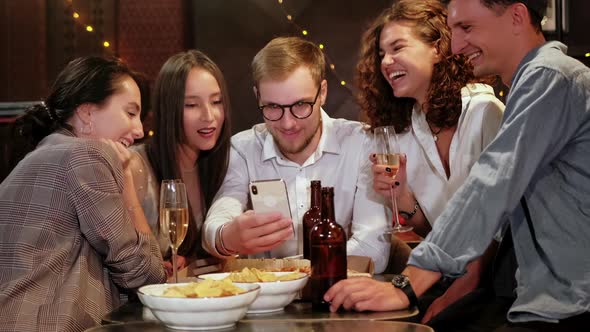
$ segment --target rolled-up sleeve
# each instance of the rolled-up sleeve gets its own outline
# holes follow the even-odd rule
[[[247,170],[248,169],[246,159],[232,146],[230,153],[230,157],[228,169],[222,185],[217,193],[213,203],[208,212],[203,228],[203,233],[202,242],[204,249],[213,255],[222,258],[228,258],[216,249],[216,238],[219,228],[224,224],[230,222],[236,217],[243,213],[246,207],[248,200],[248,190],[249,176]]]
[[[569,84],[561,74],[544,68],[526,71],[515,79],[515,84],[509,97],[502,126],[497,136],[484,151],[464,184],[453,197],[443,213],[436,222],[432,231],[425,240],[413,251],[408,263],[428,270],[439,271],[445,275],[455,277],[463,274],[467,263],[482,254],[493,237],[513,213],[531,180],[540,175],[561,151],[574,134],[584,115],[583,107],[578,110],[569,109],[565,103],[570,93]]]
[[[96,141],[72,152],[72,156],[68,170],[67,182],[69,197],[77,214],[80,225],[81,232],[93,248],[103,257],[113,281],[121,287],[132,289],[150,283],[156,283],[164,281],[165,277],[160,250],[156,241],[152,234],[144,234],[136,230],[125,209],[121,194],[123,181],[123,176],[120,163],[111,147]]]

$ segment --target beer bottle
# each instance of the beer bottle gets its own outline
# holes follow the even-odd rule
[[[303,232],[303,259],[310,259],[310,233],[314,225],[321,220],[321,181],[315,180],[311,182],[311,193],[310,208],[303,216],[302,222]]]
[[[327,188],[322,188],[322,210],[320,222],[315,224],[310,233],[310,239],[311,249],[310,253],[311,263],[311,275],[310,279],[312,298],[312,306],[313,310],[324,311],[329,311],[329,303],[324,301],[323,296],[329,288],[339,281],[347,278],[347,258],[346,247],[347,237],[345,231],[335,220],[334,205],[334,191],[332,186]]]

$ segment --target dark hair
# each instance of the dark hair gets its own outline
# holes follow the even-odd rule
[[[397,21],[407,21],[414,24],[413,31],[421,41],[436,48],[442,58],[434,66],[426,103],[428,107],[426,118],[429,123],[439,128],[450,127],[456,125],[462,110],[461,90],[467,83],[474,80],[472,69],[463,55],[452,55],[451,46],[451,34],[446,24],[447,10],[436,0],[399,0],[391,7],[383,11],[364,34],[362,40],[360,59],[357,68],[357,82],[359,86],[358,102],[368,118],[371,127],[386,125],[393,125],[397,132],[402,132],[410,128],[412,109],[416,101],[412,98],[399,98],[394,96],[391,87],[381,73],[381,60],[379,42],[381,32],[387,23]]]
[[[87,103],[101,105],[112,95],[117,91],[121,79],[126,76],[133,78],[144,95],[141,89],[144,85],[137,73],[133,72],[120,60],[116,58],[105,58],[94,56],[88,56],[75,59],[68,63],[64,69],[59,73],[51,89],[50,95],[41,103],[30,107],[15,122],[13,128],[13,134],[16,138],[25,140],[23,148],[15,159],[19,159],[27,153],[34,149],[42,139],[56,130],[62,128],[72,130],[68,122],[75,112],[78,106]]]
[[[160,71],[154,87],[153,112],[156,132],[149,145],[148,156],[159,181],[163,179],[172,179],[181,178],[181,172],[177,160],[177,147],[186,142],[186,136],[184,131],[183,120],[186,81],[189,73],[194,68],[201,68],[210,73],[216,80],[220,88],[225,118],[218,141],[211,150],[199,152],[198,169],[201,191],[203,195],[205,204],[205,211],[212,203],[214,197],[223,182],[228,166],[231,131],[230,115],[231,111],[228,90],[222,72],[214,62],[202,52],[195,50],[190,50],[173,55],[166,61]],[[201,244],[195,227],[191,220],[186,238],[179,250],[180,254],[186,255],[200,249],[194,246]]]
[[[526,6],[529,13],[531,23],[537,32],[542,32],[542,26],[541,24],[548,4],[548,0],[480,0],[481,4],[490,9],[495,10],[495,6],[500,6],[504,9],[509,6],[516,3],[522,3]],[[444,5],[448,5],[451,0],[441,0]]]

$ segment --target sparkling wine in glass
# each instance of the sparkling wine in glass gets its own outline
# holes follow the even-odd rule
[[[395,177],[400,164],[400,152],[396,134],[393,126],[383,126],[374,128],[374,137],[375,141],[377,165],[384,166],[391,168],[391,172],[387,174]],[[394,225],[387,228],[385,233],[387,234],[410,231],[414,228],[410,226],[404,226],[400,224],[397,204],[396,193],[394,189],[390,188],[392,202],[393,222]]]
[[[177,270],[177,252],[187,233],[189,220],[188,213],[188,207],[185,184],[181,180],[177,179],[175,180],[163,180],[161,184],[160,197],[160,227],[162,232],[168,236],[172,253],[173,276],[174,282],[178,283]]]

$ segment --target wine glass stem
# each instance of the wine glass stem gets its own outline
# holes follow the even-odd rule
[[[394,231],[399,229],[401,225],[400,226],[399,217],[397,203],[396,194],[394,189],[392,188],[390,188],[392,200],[392,206],[393,218],[395,221],[394,227]]]
[[[176,249],[172,249],[172,258],[173,274],[173,278],[175,283],[178,283],[177,268],[177,251]]]

